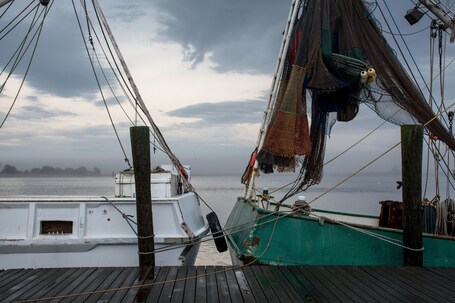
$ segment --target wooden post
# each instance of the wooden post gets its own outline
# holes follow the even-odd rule
[[[150,149],[149,128],[145,126],[130,127],[131,144],[132,149],[134,173],[135,177],[136,201],[138,242],[139,254],[139,264],[141,267],[150,266],[155,266],[155,254],[141,254],[141,252],[154,252],[153,222],[151,198],[151,172]]]
[[[423,134],[423,127],[419,125],[403,125],[401,129],[402,163],[402,178],[403,218],[403,242],[404,246],[417,249],[421,249],[423,244],[422,239],[421,209],[422,201],[422,156]],[[404,248],[403,254],[405,266],[423,266],[423,251],[414,251]]]

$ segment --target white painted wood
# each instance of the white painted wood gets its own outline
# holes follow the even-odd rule
[[[13,198],[0,198],[0,269],[19,268],[86,266],[138,266],[137,238],[134,232],[123,217],[122,213],[136,221],[135,198],[113,198],[107,199],[96,197],[48,197],[28,198],[15,197]],[[179,196],[156,199],[152,202],[156,249],[172,244],[180,244],[190,239],[181,226],[184,221],[197,238],[207,234],[209,228],[202,216],[198,199],[194,193],[187,193]],[[156,254],[157,265],[193,265],[199,245],[193,246],[184,261],[179,259],[187,245],[183,245],[177,249]],[[53,232],[45,234],[41,232],[41,225],[46,221],[70,221],[72,228],[72,233]]]

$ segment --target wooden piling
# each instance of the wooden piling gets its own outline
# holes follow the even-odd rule
[[[146,254],[154,251],[153,223],[151,197],[151,172],[150,149],[149,128],[145,126],[136,126],[130,128],[130,132],[132,151],[135,180],[136,198],[137,224],[139,256],[139,264],[141,267],[150,266],[155,266],[155,258],[154,254]]]
[[[401,129],[402,163],[402,177],[403,217],[403,245],[415,249],[421,249],[423,244],[422,237],[421,212],[422,196],[422,156],[423,134],[423,127],[419,125],[403,125]],[[403,254],[405,266],[423,266],[423,251],[415,251],[404,248]]]

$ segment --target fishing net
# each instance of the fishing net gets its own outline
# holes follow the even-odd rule
[[[421,93],[410,79],[381,33],[371,14],[362,0],[309,0],[303,2],[301,11],[292,33],[291,46],[286,56],[284,73],[281,77],[276,110],[268,127],[264,147],[259,151],[258,160],[260,167],[266,172],[272,172],[274,167],[281,171],[294,170],[298,157],[302,158],[301,177],[298,186],[294,189],[294,193],[321,181],[326,139],[335,121],[349,121],[355,118],[360,103],[365,103],[382,118],[396,124],[424,124],[428,133],[435,135],[454,151],[455,141],[433,112]],[[305,101],[305,96],[311,96],[311,124],[309,133]]]
[[[308,121],[306,111],[306,102],[303,92],[303,82],[305,78],[305,69],[294,64],[291,69],[289,80],[283,80],[280,85],[281,89],[277,101],[277,110],[272,117],[262,150],[258,155],[259,161],[263,170],[267,172],[272,171],[274,165],[280,172],[293,170],[295,166],[295,156],[308,155],[311,149]]]

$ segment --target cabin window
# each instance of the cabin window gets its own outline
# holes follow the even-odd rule
[[[65,235],[72,234],[73,232],[73,221],[41,221],[40,228],[40,234],[43,235]]]

